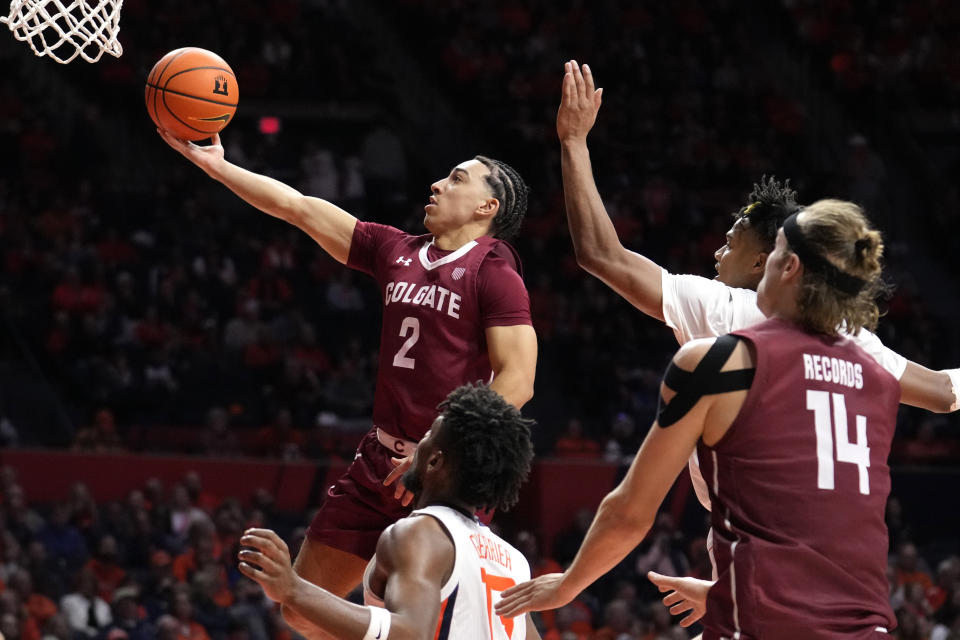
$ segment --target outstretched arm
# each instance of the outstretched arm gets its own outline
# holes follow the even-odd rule
[[[344,265],[348,259],[353,234],[357,219],[346,211],[329,202],[318,198],[306,196],[290,186],[269,177],[251,172],[227,161],[218,134],[213,135],[213,145],[201,146],[181,140],[158,128],[159,134],[169,145],[206,172],[211,177],[221,182],[237,195],[251,205],[268,214],[286,221],[307,233],[329,254]]]
[[[548,574],[506,590],[496,608],[498,615],[514,616],[531,611],[557,608],[569,602],[580,592],[619,563],[645,537],[651,526],[661,503],[701,437],[707,441],[719,429],[725,430],[734,419],[745,396],[745,390],[728,393],[704,396],[684,415],[666,429],[654,424],[621,483],[603,499],[593,522],[573,562],[564,573]],[[683,370],[693,371],[714,340],[701,340],[685,344],[674,358],[674,363]],[[746,349],[739,346],[730,360],[733,369],[742,368]],[[674,391],[663,385],[661,391],[665,399],[672,399]]]
[[[648,258],[627,249],[623,246],[607,213],[593,177],[587,137],[595,122],[602,101],[602,89],[595,89],[592,73],[588,65],[584,65],[582,70],[575,61],[566,62],[562,88],[562,97],[557,118],[557,130],[561,145],[561,162],[565,201],[569,228],[578,264],[590,273],[600,279],[644,313],[662,321],[661,267]]]
[[[901,391],[901,403],[939,413],[945,413],[958,410],[958,405],[960,390],[960,369],[937,371],[931,370],[909,360],[900,381]]]
[[[439,612],[441,580],[453,567],[454,552],[452,543],[433,518],[425,517],[400,521],[382,535],[377,548],[377,564],[374,570],[386,578],[384,602],[389,616],[389,638],[414,640],[432,636]],[[242,550],[239,555],[241,572],[261,585],[268,597],[292,609],[323,632],[347,640],[360,640],[365,637],[372,620],[371,608],[354,604],[302,579],[293,572],[286,544],[273,531],[262,529],[249,529],[241,539],[241,544],[252,549]]]

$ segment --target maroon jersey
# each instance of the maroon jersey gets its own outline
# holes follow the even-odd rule
[[[756,356],[755,378],[739,414],[723,438],[713,447],[698,445],[699,462],[711,494],[715,565],[719,576],[708,596],[704,638],[847,639],[881,638],[896,622],[888,601],[887,565],[888,537],[883,515],[891,484],[887,460],[893,436],[900,392],[897,380],[858,346],[846,339],[806,333],[786,321],[773,319],[734,333],[754,343]]]
[[[397,437],[417,441],[426,433],[437,414],[437,406],[454,388],[469,382],[489,382],[492,375],[485,335],[487,327],[531,324],[529,298],[521,277],[519,258],[506,242],[485,235],[454,251],[442,251],[433,246],[431,235],[414,236],[391,227],[374,223],[357,222],[347,265],[372,275],[377,281],[384,306],[373,417],[374,425]]]

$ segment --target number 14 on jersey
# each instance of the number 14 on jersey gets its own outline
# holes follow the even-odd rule
[[[847,411],[844,394],[824,391],[807,390],[807,409],[814,412],[818,467],[818,489],[835,490],[834,462],[856,464],[859,472],[859,492],[864,495],[870,495],[868,470],[870,465],[870,452],[867,442],[866,417],[861,415],[855,416],[856,440],[853,444],[849,440]],[[834,441],[836,445],[834,452]]]

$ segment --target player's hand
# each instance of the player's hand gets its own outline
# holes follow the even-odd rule
[[[215,166],[224,160],[224,149],[220,140],[219,134],[213,134],[210,145],[201,146],[191,142],[177,138],[165,130],[158,128],[157,131],[167,144],[206,172],[211,173]]]
[[[250,547],[239,552],[239,570],[246,576],[259,583],[268,597],[275,602],[284,603],[288,601],[295,590],[298,578],[293,569],[288,548],[285,542],[273,530],[253,528],[246,530],[240,540],[241,546]]]
[[[662,600],[663,604],[668,607],[671,615],[679,615],[690,610],[688,615],[679,623],[681,627],[688,627],[701,619],[705,612],[708,591],[713,586],[713,582],[689,577],[674,577],[662,575],[649,570],[647,576],[658,588],[662,592],[670,592]]]
[[[562,95],[557,117],[557,131],[559,139],[563,141],[580,139],[585,140],[596,120],[597,114],[601,105],[603,88],[595,89],[592,73],[588,65],[584,64],[582,69],[576,61],[572,60],[564,64],[565,73],[562,83]]]
[[[403,506],[408,506],[414,498],[414,494],[407,489],[403,483],[401,477],[412,465],[413,456],[408,456],[404,458],[390,458],[395,467],[386,477],[383,482],[383,486],[388,486],[396,482],[396,486],[394,498],[400,501]]]
[[[563,580],[565,573],[551,573],[539,577],[533,580],[519,584],[502,592],[501,597],[495,607],[496,614],[505,617],[514,617],[532,611],[540,611],[558,608],[570,602],[578,594],[569,592],[564,587]]]

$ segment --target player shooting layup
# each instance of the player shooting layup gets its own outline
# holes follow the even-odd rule
[[[526,210],[528,188],[516,171],[506,164],[481,156],[459,163],[447,177],[433,183],[423,224],[431,234],[414,236],[388,226],[362,221],[327,201],[303,195],[285,184],[226,162],[218,135],[209,147],[186,143],[160,130],[167,143],[250,204],[305,231],[334,258],[377,279],[384,307],[372,429],[360,443],[356,458],[344,476],[331,487],[295,561],[297,574],[341,597],[360,583],[366,565],[384,528],[409,512],[382,483],[392,470],[391,455],[408,459],[436,416],[436,406],[456,386],[477,380],[490,381],[490,387],[518,408],[532,397],[537,353],[536,337],[531,324],[528,295],[521,279],[519,258],[505,240],[518,230]],[[293,611],[284,610],[289,624],[308,637],[323,637]]]
[[[895,428],[899,391],[896,379],[857,345],[837,332],[838,325],[855,330],[875,323],[879,313],[873,298],[881,275],[882,242],[855,204],[825,199],[787,218],[769,257],[758,290],[758,304],[770,320],[725,336],[690,341],[679,349],[665,375],[659,414],[623,482],[604,499],[576,557],[565,574],[550,574],[506,591],[496,610],[501,616],[561,606],[620,561],[645,537],[668,490],[696,447],[709,484],[718,579],[708,594],[704,640],[777,638],[782,640],[883,639],[896,622],[889,604],[886,574],[888,539],[883,515],[891,484],[887,460]]]

